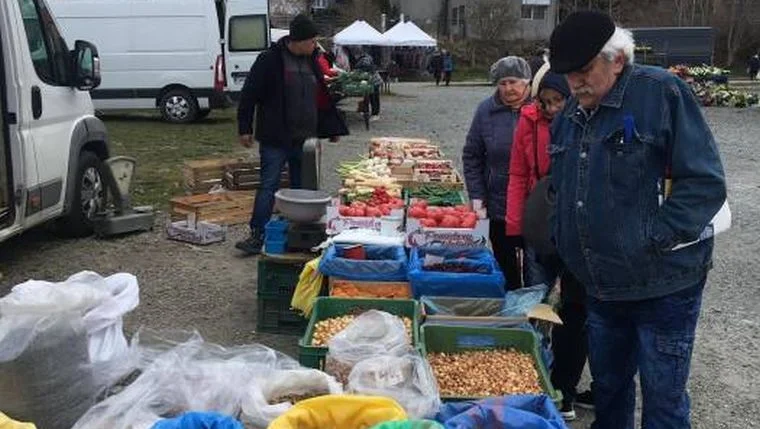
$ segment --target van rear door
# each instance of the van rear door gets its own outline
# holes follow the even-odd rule
[[[226,18],[224,51],[227,83],[227,88],[233,97],[240,92],[250,69],[260,52],[268,49],[270,37],[269,33],[268,0],[228,0],[226,4]]]

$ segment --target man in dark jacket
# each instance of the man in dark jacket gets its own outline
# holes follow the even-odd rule
[[[256,113],[255,139],[259,142],[261,184],[256,196],[252,218],[250,222],[251,236],[247,239],[237,243],[236,247],[249,255],[260,254],[263,242],[265,225],[270,219],[281,172],[287,161],[291,188],[301,188],[301,167],[303,144],[306,139],[316,137],[325,138],[348,134],[345,125],[332,102],[327,110],[319,111],[317,101],[319,92],[326,91],[326,85],[317,61],[316,26],[307,16],[299,15],[290,23],[290,34],[259,56],[253,65],[242,90],[238,110],[238,125],[241,145],[248,148],[253,145],[253,114]]]
[[[726,200],[726,185],[717,145],[689,85],[664,69],[633,64],[634,44],[631,32],[616,26],[608,15],[587,11],[570,14],[551,35],[550,60],[552,71],[566,75],[573,96],[562,114],[556,117],[552,129],[551,166],[556,198],[554,236],[560,258],[579,281],[586,287],[590,368],[594,382],[595,421],[592,429],[634,429],[635,374],[639,372],[643,403],[642,421],[645,428],[690,429],[690,406],[686,388],[702,295],[713,256],[713,230],[708,226]]]

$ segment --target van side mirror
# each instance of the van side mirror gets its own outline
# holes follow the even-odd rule
[[[91,90],[99,86],[101,82],[100,61],[97,49],[92,43],[86,41],[76,40],[74,49],[71,53],[72,61],[72,79],[71,86],[84,91]]]

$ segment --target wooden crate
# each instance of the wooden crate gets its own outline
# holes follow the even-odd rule
[[[255,196],[251,191],[229,191],[220,193],[175,197],[170,200],[172,220],[186,219],[189,214],[194,213],[197,221],[203,221],[223,225],[231,225],[247,223],[250,219]]]
[[[452,173],[437,177],[428,176],[427,174],[415,172],[410,183],[405,183],[405,188],[414,189],[424,186],[434,185],[443,188],[455,190],[464,190],[464,183],[460,174],[457,170],[452,169]]]
[[[225,188],[229,190],[239,191],[246,190],[254,190],[259,188],[261,183],[260,176],[261,167],[259,159],[251,162],[239,162],[226,165],[224,169],[224,173],[222,182]],[[281,173],[280,182],[280,188],[285,188],[289,187],[289,178],[286,166]]]
[[[331,277],[329,280],[329,293],[331,297],[346,298],[373,298],[396,299],[412,299],[413,295],[409,282],[376,282],[348,280]]]
[[[184,187],[186,192],[191,195],[206,193],[215,185],[221,185],[226,166],[232,164],[242,162],[243,158],[220,158],[216,159],[209,159],[185,161],[183,167]]]

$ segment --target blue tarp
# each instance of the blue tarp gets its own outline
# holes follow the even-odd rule
[[[172,419],[167,419],[157,422],[151,429],[244,429],[243,425],[238,421],[231,417],[213,412],[190,412]]]
[[[505,294],[505,279],[490,250],[483,248],[447,248],[429,247],[429,248],[412,248],[409,264],[409,278],[415,298],[419,299],[423,295],[440,296],[503,298]],[[423,265],[426,254],[444,258],[446,262],[454,260],[470,267],[476,267],[479,272],[473,273],[464,273],[433,271],[424,270]]]
[[[319,271],[324,275],[344,279],[360,281],[407,281],[407,259],[404,247],[400,246],[379,246],[367,245],[363,246],[367,257],[366,261],[342,258],[343,249],[349,245],[333,244],[326,251],[319,264]]]
[[[459,402],[444,404],[435,419],[441,423],[448,429],[568,429],[555,405],[547,395],[515,395],[503,397],[486,399],[478,402]]]

